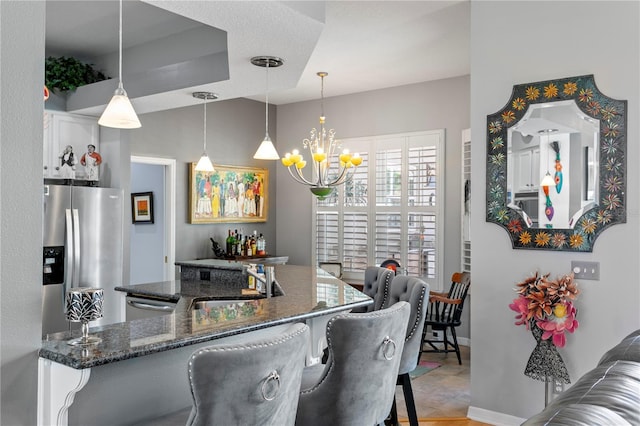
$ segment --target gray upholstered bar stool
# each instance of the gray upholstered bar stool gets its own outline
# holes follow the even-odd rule
[[[367,313],[352,313],[334,316],[328,323],[326,332],[329,352],[328,364],[318,364],[304,369],[296,423],[300,426],[344,426],[381,424],[390,412],[395,392],[395,386],[403,348],[410,311],[410,305],[405,302],[400,302],[389,308]]]
[[[242,426],[251,425],[294,425],[307,346],[309,342],[309,327],[303,324],[293,324],[274,336],[267,338],[247,338],[238,343],[213,345],[200,349],[192,354],[188,363],[188,376],[193,402],[191,410],[183,410],[143,424],[151,426],[170,426],[185,425],[189,426],[234,425]]]
[[[363,289],[363,293],[370,297],[374,300],[374,303],[358,310],[355,309],[351,312],[369,312],[381,309],[387,305],[389,287],[392,280],[395,275],[394,271],[389,269],[375,266],[370,266],[366,268],[365,273]]]
[[[429,285],[420,278],[399,275],[394,277],[390,285],[388,302],[388,307],[402,301],[409,303],[411,307],[404,347],[402,354],[397,380],[397,384],[402,386],[407,412],[411,426],[419,426],[409,373],[417,367],[421,351],[422,337],[429,295]],[[397,413],[395,397],[391,414],[391,424],[397,424]]]

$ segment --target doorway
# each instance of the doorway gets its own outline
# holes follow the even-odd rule
[[[172,159],[152,157],[131,156],[131,176],[130,187],[132,193],[143,192],[153,192],[154,223],[132,224],[130,232],[130,284],[173,280],[175,276],[175,177],[176,160]]]

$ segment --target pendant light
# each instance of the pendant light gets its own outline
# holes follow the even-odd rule
[[[119,5],[119,81],[118,86],[114,93],[114,95],[104,111],[97,124],[107,127],[126,129],[140,128],[141,124],[123,87],[122,78],[122,0],[120,0]]]
[[[265,136],[258,149],[253,157],[254,159],[269,160],[279,160],[280,158],[272,142],[268,132],[268,93],[269,87],[268,72],[270,67],[275,68],[283,65],[284,61],[283,59],[277,57],[267,56],[259,56],[251,58],[251,63],[254,65],[266,68],[266,84],[265,117]]]
[[[218,98],[217,94],[210,92],[194,92],[192,96],[199,99],[203,99],[204,107],[203,134],[203,153],[195,168],[196,171],[210,172],[214,172],[214,168],[212,163],[207,154],[206,149],[206,116],[206,106],[208,100],[214,100]]]

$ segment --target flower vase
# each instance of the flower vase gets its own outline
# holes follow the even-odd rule
[[[535,320],[530,320],[530,329],[537,343],[528,360],[524,373],[527,376],[535,380],[545,381],[545,407],[549,401],[549,386],[553,387],[556,383],[569,384],[570,382],[569,374],[562,358],[556,347],[551,340],[546,340],[542,339],[543,330],[538,327]]]

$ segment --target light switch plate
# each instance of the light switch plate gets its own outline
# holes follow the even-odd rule
[[[599,268],[599,262],[573,261],[571,263],[571,270],[573,271],[575,279],[592,280],[599,280],[600,271]]]

